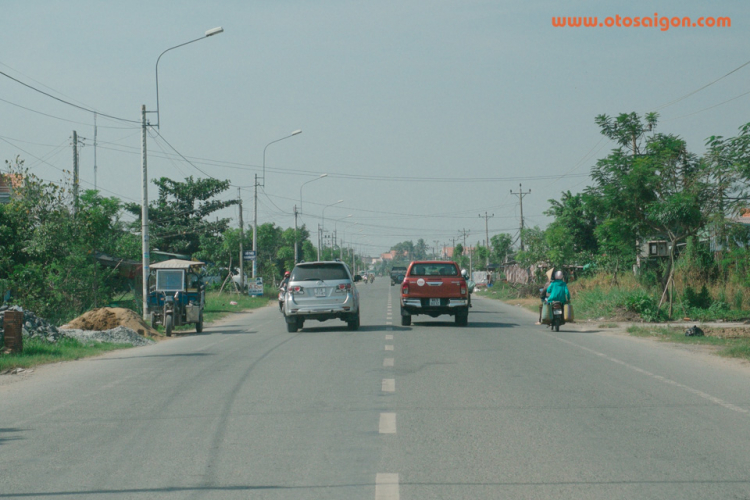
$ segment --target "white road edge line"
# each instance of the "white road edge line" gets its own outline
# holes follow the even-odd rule
[[[750,413],[750,410],[739,407],[721,399],[701,391],[656,374],[655,374],[602,353],[567,340],[552,336],[554,338],[560,341],[571,345],[606,359],[617,364],[619,364],[636,372],[656,379],[667,384],[675,386],[725,408],[734,411],[745,414]]]
[[[381,386],[382,392],[395,392],[395,379],[384,379],[382,380],[382,384]]]
[[[383,366],[386,367],[393,367],[394,365],[394,358],[385,358],[383,362]]]
[[[375,500],[399,500],[399,474],[395,473],[377,473],[375,483]]]
[[[381,413],[379,423],[379,434],[396,434],[396,413]]]

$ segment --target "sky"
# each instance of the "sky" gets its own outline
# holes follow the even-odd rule
[[[708,136],[733,136],[750,118],[750,65],[673,104],[668,104],[718,79],[749,61],[750,3],[741,0],[707,1],[422,1],[90,1],[0,0],[4,20],[0,41],[0,117],[0,160],[21,157],[35,174],[50,181],[65,179],[73,163],[72,134],[75,129],[83,144],[79,154],[81,189],[94,188],[94,149],[97,167],[96,185],[103,195],[141,203],[141,106],[156,111],[155,63],[163,50],[203,36],[206,30],[221,26],[225,32],[166,52],[159,62],[159,128],[148,128],[148,178],[214,177],[232,182],[225,199],[242,197],[245,227],[252,226],[254,174],[262,175],[263,153],[266,149],[264,188],[259,189],[257,222],[293,227],[293,205],[302,206],[300,221],[314,232],[325,214],[325,228],[370,256],[384,252],[400,241],[423,239],[431,246],[452,245],[466,229],[470,245],[485,241],[485,212],[489,235],[519,232],[519,189],[531,192],[522,199],[526,226],[546,226],[549,200],[587,188],[591,167],[615,146],[601,135],[593,119],[599,114],[659,112],[659,131],[684,137],[692,153],[703,154]],[[731,28],[553,28],[552,16],[651,17],[731,17]],[[35,91],[9,77],[85,109],[76,108]],[[119,118],[97,117],[97,144],[94,148],[94,112]],[[239,223],[236,207],[219,214]],[[300,128],[302,133],[266,146]],[[149,198],[156,198],[156,187],[150,183]],[[156,124],[156,113],[147,114],[151,124]]]

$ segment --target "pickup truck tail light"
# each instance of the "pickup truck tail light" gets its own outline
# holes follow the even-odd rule
[[[409,293],[409,287],[408,283],[404,283],[402,286],[402,294],[404,295],[408,295]]]
[[[465,285],[462,285],[460,288],[460,294],[462,295],[466,295],[467,289]]]
[[[295,286],[290,288],[290,292],[293,294],[303,294],[304,292],[304,288],[300,286]]]

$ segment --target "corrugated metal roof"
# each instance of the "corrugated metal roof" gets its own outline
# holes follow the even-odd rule
[[[171,259],[169,260],[153,264],[149,266],[152,269],[185,269],[194,266],[201,266],[206,264],[200,261],[193,261],[177,259]]]

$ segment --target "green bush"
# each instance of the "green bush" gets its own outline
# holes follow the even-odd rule
[[[636,292],[636,293],[627,297],[625,303],[626,310],[639,314],[644,321],[653,322],[663,319],[663,314],[652,297],[643,292]]]
[[[701,287],[701,291],[697,295],[691,286],[686,286],[684,294],[684,299],[689,308],[707,309],[711,306],[712,300],[705,284]]]

